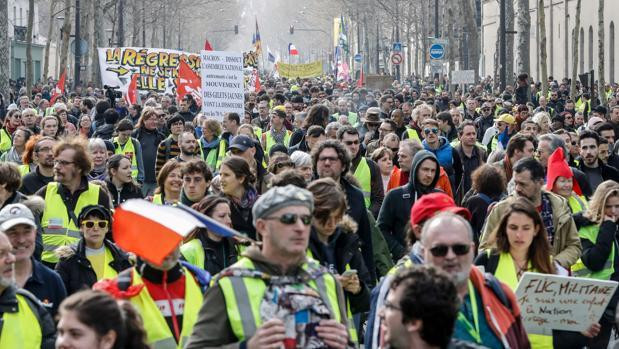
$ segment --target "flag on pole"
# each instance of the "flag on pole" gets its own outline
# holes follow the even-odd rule
[[[208,39],[205,39],[204,50],[209,51],[213,51],[213,48]]]
[[[115,243],[126,251],[132,252],[144,259],[156,264],[161,264],[164,259],[181,243],[184,238],[196,228],[206,228],[211,232],[223,237],[238,237],[248,240],[245,236],[182,204],[175,206],[157,205],[145,200],[136,199],[125,202],[115,209],[113,223],[113,235]]]
[[[61,96],[65,93],[66,68],[61,75],[53,91],[52,95],[50,99],[50,104],[54,104],[57,98]]]
[[[272,63],[275,63],[276,59],[272,52],[270,50],[268,46],[267,47],[267,53],[268,61]]]
[[[299,53],[296,47],[291,43],[289,43],[288,47],[288,51],[289,55],[298,55]]]
[[[180,101],[187,94],[191,94],[200,106],[202,102],[201,91],[201,78],[190,67],[185,60],[180,60],[178,71],[178,79],[176,80],[177,90],[177,101]]]
[[[261,55],[262,51],[261,45],[261,41],[260,34],[258,26],[257,18],[256,17],[256,22],[255,41],[254,43],[255,47],[255,52],[259,55]]]
[[[339,46],[341,46],[345,53],[348,53],[349,48],[348,47],[348,42],[346,32],[345,24],[344,19],[342,14],[341,16],[340,22],[339,37]]]
[[[254,69],[254,91],[256,92],[260,91],[261,87],[261,85],[258,70],[256,69]]]
[[[128,89],[126,94],[125,95],[125,99],[129,105],[133,104],[137,104],[137,98],[138,94],[137,89],[137,80],[138,74],[134,73],[131,78],[130,84],[128,85]]]

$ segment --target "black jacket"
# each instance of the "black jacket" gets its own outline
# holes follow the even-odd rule
[[[60,260],[55,268],[58,273],[61,277],[65,285],[68,296],[84,288],[89,288],[98,281],[95,272],[86,256],[84,238],[81,238],[75,245],[59,247],[56,251],[60,258]],[[113,259],[108,265],[119,273],[124,270],[131,267],[128,255],[117,247],[114,243],[106,239],[104,242],[105,247],[111,252]]]
[[[233,228],[239,232],[246,234],[249,238],[256,239],[256,232],[255,228],[253,224],[253,217],[251,207],[244,208],[239,205],[231,198],[223,194],[221,195],[231,201],[230,207],[232,224]]]
[[[55,348],[56,332],[56,328],[53,320],[50,314],[35,296],[23,289],[17,289],[13,284],[0,293],[0,314],[9,313],[14,313],[19,311],[18,302],[16,295],[18,294],[24,297],[26,300],[38,321],[41,329],[41,349],[51,349]],[[0,332],[1,334],[4,322],[0,322]]]
[[[600,169],[602,177],[604,181],[609,180],[613,180],[619,182],[619,171],[615,168],[604,163],[598,159],[598,166]],[[586,174],[584,161],[581,158],[578,164],[578,169]],[[591,188],[594,193],[596,188]]]
[[[132,199],[144,199],[140,189],[136,185],[129,183],[125,183],[122,187],[120,193],[116,187],[111,181],[107,180],[106,182],[108,190],[112,199],[113,206],[116,207],[127,200]]]
[[[345,290],[344,292],[350,303],[352,313],[355,314],[369,311],[370,295],[368,285],[373,283],[371,274],[365,265],[364,261],[359,249],[359,238],[354,232],[355,228],[350,217],[345,217],[330,238],[329,244],[334,245],[335,253],[335,272],[340,275],[344,273],[348,267],[357,271],[361,287],[361,291],[355,295]],[[312,227],[308,248],[314,259],[320,262],[323,266],[328,267],[328,262],[326,257],[324,244],[319,240],[316,230]]]
[[[97,128],[93,136],[93,137],[97,138],[101,138],[104,140],[108,140],[112,138],[115,131],[115,125],[113,124],[107,124],[107,123]]]
[[[435,188],[436,184],[440,176],[439,164],[435,156],[431,152],[424,150],[420,150],[415,155],[412,162],[412,169],[409,179],[409,183],[403,186],[393,189],[387,193],[380,210],[377,220],[377,224],[384,236],[386,240],[394,262],[397,262],[407,251],[405,235],[405,227],[409,224],[411,208],[416,199],[428,193],[441,191]],[[426,159],[431,159],[437,163],[437,169],[434,179],[430,186],[426,187],[417,181],[417,172],[420,165]]]
[[[197,239],[199,239],[205,255],[204,265],[198,265],[197,267],[201,268],[209,272],[210,275],[215,276],[222,270],[232,265],[238,260],[239,256],[236,245],[231,238],[223,238],[221,241],[217,242],[209,238],[205,232],[197,235]],[[180,257],[184,260],[186,258]]]

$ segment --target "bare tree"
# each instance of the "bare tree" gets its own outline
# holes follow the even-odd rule
[[[598,90],[599,98],[602,104],[606,106],[607,102],[605,87],[605,53],[604,49],[605,41],[605,37],[604,30],[605,32],[604,15],[604,0],[599,0],[598,15]]]
[[[99,65],[98,52],[97,48],[104,45],[103,40],[103,36],[104,31],[103,26],[103,4],[97,0],[92,1],[93,25],[93,32],[91,48],[91,62],[92,68],[90,77],[90,81],[95,84],[99,84],[100,80],[100,72]]]
[[[506,46],[507,58],[505,63],[506,65],[506,85],[513,85],[514,81],[514,36],[513,34],[515,22],[515,15],[514,4],[512,0],[508,0],[510,1],[506,1],[506,29],[508,33],[506,35]]]
[[[50,16],[48,26],[47,38],[44,51],[44,59],[43,76],[44,80],[48,78],[49,70],[49,64],[50,50],[51,38],[53,34],[54,14],[55,6],[57,2],[56,0],[50,0],[49,5],[50,3],[49,14]]]
[[[475,11],[476,6],[474,0],[466,0],[463,7],[463,16],[465,19],[465,27],[468,34],[468,57],[469,67],[471,64],[474,71],[475,69],[475,78],[477,82],[479,75],[479,57],[480,59],[479,38],[478,29],[476,20]]]
[[[71,29],[71,6],[72,0],[64,0],[65,11],[63,24],[61,29],[62,37],[61,49],[60,58],[60,75],[67,68],[68,62],[69,41],[70,37]]]
[[[517,48],[516,57],[518,73],[525,73],[530,74],[530,33],[531,19],[529,11],[529,0],[518,0],[517,7],[517,18],[516,22],[517,28]]]
[[[542,92],[542,96],[547,96],[548,90],[548,84],[547,51],[546,26],[545,15],[544,0],[538,0],[538,25],[540,37],[539,46],[540,44],[540,62],[541,74]]]
[[[33,72],[32,49],[33,33],[34,11],[34,0],[29,0],[28,15],[27,21],[26,46],[26,80],[27,96],[31,97],[34,76]]]
[[[578,51],[579,45],[580,20],[581,18],[581,4],[582,0],[577,0],[575,15],[575,24],[572,33],[572,74],[570,90],[570,95],[574,97],[577,94],[576,85],[578,74],[578,70],[579,58],[580,56]]]
[[[10,101],[9,80],[9,52],[10,42],[8,36],[8,0],[0,0],[0,91],[3,95],[5,104]]]

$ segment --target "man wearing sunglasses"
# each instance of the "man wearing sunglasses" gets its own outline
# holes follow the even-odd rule
[[[437,120],[429,118],[425,120],[423,127],[423,131],[425,138],[422,143],[425,150],[429,151],[435,155],[440,165],[448,175],[452,188],[453,193],[458,186],[462,177],[462,163],[459,154],[451,145],[447,138],[440,136],[439,124]],[[440,114],[445,114],[449,115],[448,112],[443,112]]]
[[[313,196],[309,191],[290,185],[270,189],[257,200],[252,208],[253,222],[262,241],[262,248],[255,245],[248,248],[241,259],[231,267],[221,272],[207,293],[193,332],[186,347],[190,349],[228,346],[245,348],[284,347],[284,343],[293,347],[302,346],[296,340],[301,339],[302,343],[314,343],[321,347],[344,348],[351,344],[347,330],[346,308],[341,285],[331,273],[306,256],[314,206]],[[290,298],[289,292],[294,292],[297,302],[278,301]],[[253,308],[252,304],[263,304]],[[332,309],[325,312],[320,309]],[[308,326],[316,330],[309,331]]]
[[[509,287],[488,274],[484,274],[478,269],[473,267],[474,252],[473,231],[468,221],[462,217],[453,213],[443,212],[429,219],[425,224],[421,232],[421,243],[425,262],[446,272],[455,284],[461,303],[460,309],[452,338],[458,339],[491,348],[503,348],[505,343],[511,348],[530,348],[530,344],[521,318],[519,306],[515,296]]]
[[[477,140],[481,143],[485,134],[488,129],[494,126],[494,111],[490,102],[485,102],[481,108],[481,115],[474,119],[475,124],[477,128]],[[467,109],[468,107],[468,99],[467,101]]]

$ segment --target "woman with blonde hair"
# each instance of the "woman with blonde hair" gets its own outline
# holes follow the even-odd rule
[[[574,220],[578,229],[582,247],[582,256],[571,268],[574,276],[603,280],[619,281],[619,272],[616,266],[619,261],[619,257],[617,241],[619,214],[619,183],[608,179],[599,185],[590,200],[589,207],[586,211],[574,215]],[[615,310],[619,299],[619,295],[616,291],[600,320],[601,328],[601,333],[587,344],[588,348],[607,348],[615,317]]]
[[[537,124],[539,128],[539,132],[538,134],[542,135],[550,132],[551,119],[550,118],[549,114],[545,112],[538,112],[532,117],[533,121]]]

